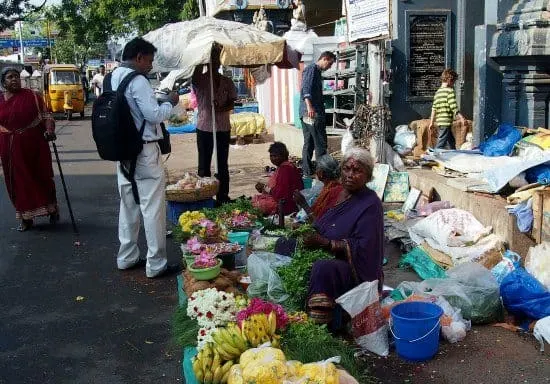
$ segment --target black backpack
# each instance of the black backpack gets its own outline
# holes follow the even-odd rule
[[[145,126],[145,119],[138,132],[124,93],[130,82],[137,76],[142,75],[135,70],[124,77],[116,91],[112,91],[112,74],[110,73],[105,76],[103,84],[103,93],[94,101],[92,112],[92,133],[100,157],[105,160],[120,161],[120,168],[125,177],[131,182],[135,202],[139,205],[139,196],[134,176],[137,159],[143,148],[143,134]]]

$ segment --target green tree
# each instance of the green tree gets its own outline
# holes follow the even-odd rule
[[[198,2],[195,0],[187,0],[183,6],[180,16],[182,20],[191,20],[199,17],[199,12]]]
[[[39,10],[45,5],[46,1],[45,1],[40,5],[37,6],[30,3],[30,0],[5,0],[0,3],[0,31],[13,27],[16,22],[24,18],[28,14]]]

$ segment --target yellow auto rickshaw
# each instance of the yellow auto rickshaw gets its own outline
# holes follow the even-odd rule
[[[46,65],[43,70],[43,90],[46,107],[51,113],[64,113],[68,120],[72,119],[72,113],[80,113],[80,117],[84,117],[84,110],[85,102],[84,91],[79,70],[77,66],[69,64],[53,64],[51,65]]]

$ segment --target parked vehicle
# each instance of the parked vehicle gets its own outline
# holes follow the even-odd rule
[[[84,117],[84,110],[85,100],[84,91],[81,80],[80,72],[77,66],[69,64],[56,64],[45,66],[43,70],[43,92],[46,108],[53,113],[64,113],[69,121],[74,113],[80,113],[80,117]]]

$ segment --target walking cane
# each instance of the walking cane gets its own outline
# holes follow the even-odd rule
[[[79,233],[74,217],[66,185],[63,173],[61,166],[59,157],[57,147],[54,141],[51,141],[54,151],[54,152],[58,167],[60,176],[62,183],[66,200],[69,211],[72,224],[74,233],[78,235]]]

